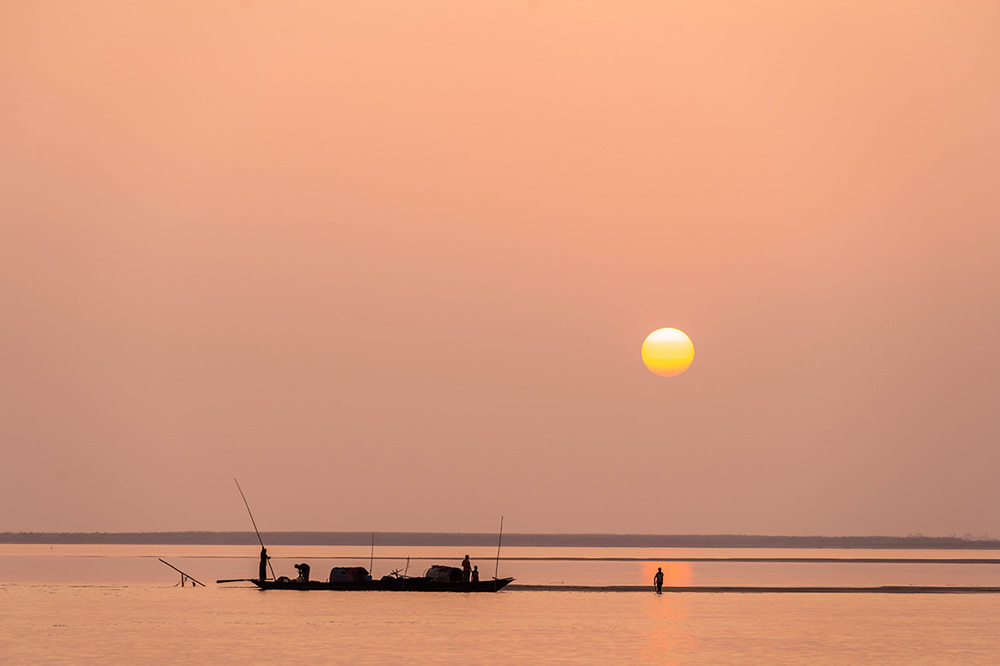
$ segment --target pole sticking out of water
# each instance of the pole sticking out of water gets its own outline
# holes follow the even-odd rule
[[[160,558],[156,558],[161,562],[180,574],[181,576],[181,581],[180,585],[183,587],[186,580],[190,580],[193,586],[201,585],[201,586],[205,587],[205,584],[186,573],[169,563],[165,561]]]
[[[372,533],[371,548],[371,554],[369,571],[369,575],[373,576],[373,569],[374,547],[375,535],[376,534]]]
[[[236,484],[250,516],[255,532],[263,550],[265,548],[249,506],[244,494],[236,478],[234,476],[234,481]],[[268,566],[271,570],[272,578],[276,578],[269,557],[268,559]]]
[[[503,516],[501,516],[500,529],[498,543],[498,548],[496,560],[496,565],[494,579],[494,591],[496,591],[496,582],[498,577],[498,573],[500,550],[502,541],[503,521]]]

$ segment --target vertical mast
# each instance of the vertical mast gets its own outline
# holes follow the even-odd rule
[[[498,573],[500,550],[502,541],[503,523],[503,516],[501,516],[500,529],[498,543],[498,548],[496,560],[496,565],[494,579],[494,591],[496,591],[496,584]]]

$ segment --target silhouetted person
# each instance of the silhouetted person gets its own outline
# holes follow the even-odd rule
[[[299,574],[295,582],[300,582],[304,583],[309,582],[310,567],[306,562],[301,564],[295,564],[294,566]]]
[[[474,582],[479,582],[480,579],[478,570],[478,566],[474,566],[472,571],[471,574],[471,581]]]
[[[270,558],[267,554],[266,548],[262,547],[260,556],[259,573],[259,580],[267,580],[267,563]]]
[[[463,578],[463,582],[469,582],[471,573],[472,567],[469,557],[467,554],[461,564]]]
[[[656,590],[656,594],[662,594],[662,588],[664,579],[664,575],[662,571],[662,568],[658,568],[658,572],[654,576],[654,583]]]

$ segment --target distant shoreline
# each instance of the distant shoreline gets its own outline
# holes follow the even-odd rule
[[[1000,550],[1000,540],[990,539],[975,540],[952,537],[888,537],[884,536],[862,537],[731,535],[627,535],[605,534],[503,534],[504,547],[631,548],[738,548],[833,549]],[[189,531],[185,532],[60,533],[52,532],[0,532],[0,544],[235,545],[253,545],[259,543],[254,532]],[[373,539],[378,546],[458,546],[477,547],[496,546],[498,535],[485,533],[376,532]],[[372,544],[373,532],[261,532],[267,545],[366,546]]]

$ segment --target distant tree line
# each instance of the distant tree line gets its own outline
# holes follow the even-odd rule
[[[912,535],[904,537],[882,536],[783,536],[749,535],[504,534],[503,545],[509,547],[587,547],[698,548],[926,549],[947,549],[980,550],[1000,549],[1000,540],[978,537],[971,538]],[[0,543],[15,544],[108,544],[243,545],[252,546],[258,543],[254,532],[189,531],[185,532],[76,533],[0,532]],[[445,546],[484,547],[497,545],[497,534],[479,533],[377,532],[374,541],[381,546]],[[269,545],[365,546],[372,543],[372,532],[261,532],[263,539]]]

